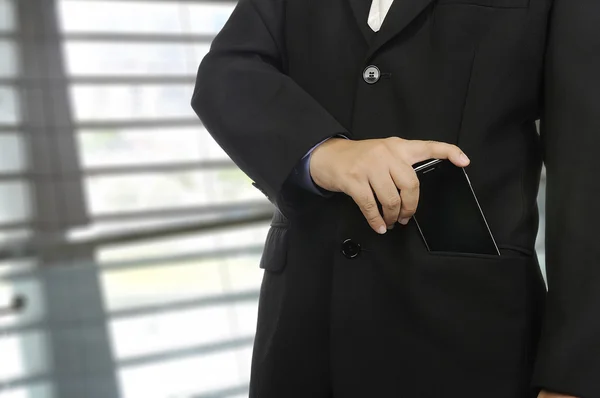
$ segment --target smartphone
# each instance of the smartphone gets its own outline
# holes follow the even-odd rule
[[[413,218],[419,230],[426,247],[431,252],[453,252],[462,253],[500,255],[498,247],[480,205],[465,169],[454,165],[450,161],[436,159],[414,166],[414,169],[420,181],[420,191],[418,207]]]

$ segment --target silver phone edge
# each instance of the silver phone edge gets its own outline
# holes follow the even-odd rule
[[[415,168],[414,169],[415,172],[418,172],[426,168],[439,163],[443,160],[441,159],[435,159],[431,161],[430,161]]]
[[[501,254],[493,234],[490,228],[484,213],[481,207],[477,197],[473,188],[472,184],[468,175],[466,172],[465,168],[460,168],[462,169],[465,176],[469,185],[471,191],[475,200],[481,215],[483,219],[489,234],[491,238],[495,248],[498,256],[501,256]]]
[[[412,217],[418,229],[422,239],[428,252],[431,252],[430,248],[425,237],[419,224],[415,216],[413,214],[413,217]]]
[[[424,169],[439,163],[443,160],[441,159],[434,159],[432,160],[415,168],[414,169],[415,173],[417,173]],[[428,252],[431,252],[431,250],[421,228],[415,215],[413,215],[413,219],[418,229],[422,239]]]

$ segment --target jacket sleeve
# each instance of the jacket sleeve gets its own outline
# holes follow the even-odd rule
[[[533,384],[551,391],[586,398],[600,397],[600,165],[600,28],[598,17],[600,13],[600,0],[555,0],[550,26],[545,77],[545,102],[541,133],[547,174],[546,225],[546,260],[548,287],[545,318],[538,352]]]
[[[226,24],[215,38],[208,53],[200,64],[192,102],[192,106],[213,138],[242,170],[254,181],[254,185],[259,189],[286,215],[296,205],[290,195],[284,195],[284,184],[295,166],[310,149],[325,138],[340,134],[350,135],[320,104],[287,75],[286,46],[284,34],[285,12],[285,0],[240,0]]]

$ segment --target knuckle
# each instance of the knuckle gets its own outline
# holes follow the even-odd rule
[[[420,180],[416,177],[409,179],[407,183],[407,188],[411,190],[416,190],[420,188]]]
[[[370,215],[366,217],[368,218],[367,219],[368,223],[374,226],[377,226],[379,223],[379,216],[375,215]]]
[[[401,212],[399,216],[399,219],[410,218],[414,215],[413,213],[405,212]]]
[[[385,142],[391,145],[396,145],[402,142],[403,140],[403,139],[399,137],[394,136],[392,137],[388,137],[384,139]]]
[[[385,205],[388,209],[395,209],[399,207],[400,207],[401,201],[401,200],[400,196],[396,194],[392,196],[386,200]]]
[[[439,149],[443,149],[443,144],[439,142],[431,140],[429,140],[425,142],[425,146],[430,153],[436,153],[434,152],[441,150]]]
[[[416,206],[412,206],[402,209],[401,213],[402,215],[411,216],[416,213]]]
[[[362,205],[365,212],[370,214],[374,212],[377,208],[376,204],[373,200],[367,199],[365,200],[363,200],[363,204]]]
[[[388,149],[387,150],[387,146],[383,140],[381,140],[374,144],[371,148],[370,154],[377,159],[380,159],[380,157],[387,153]]]
[[[363,170],[355,164],[355,165],[347,169],[346,174],[349,179],[354,180],[358,180],[362,178],[363,174]]]

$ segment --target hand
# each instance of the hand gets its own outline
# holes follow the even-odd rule
[[[567,395],[557,394],[548,392],[544,390],[542,390],[538,396],[538,398],[578,398],[573,396]]]
[[[373,229],[382,235],[398,221],[405,226],[416,210],[419,197],[419,180],[411,165],[430,159],[447,159],[457,166],[463,167],[469,165],[469,160],[457,146],[445,143],[430,141],[407,140],[396,137],[391,138],[353,141],[340,138],[333,138],[318,146],[311,155],[310,172],[315,183],[325,189],[335,192],[343,192],[352,197]],[[375,196],[382,205],[383,216],[379,213]]]

